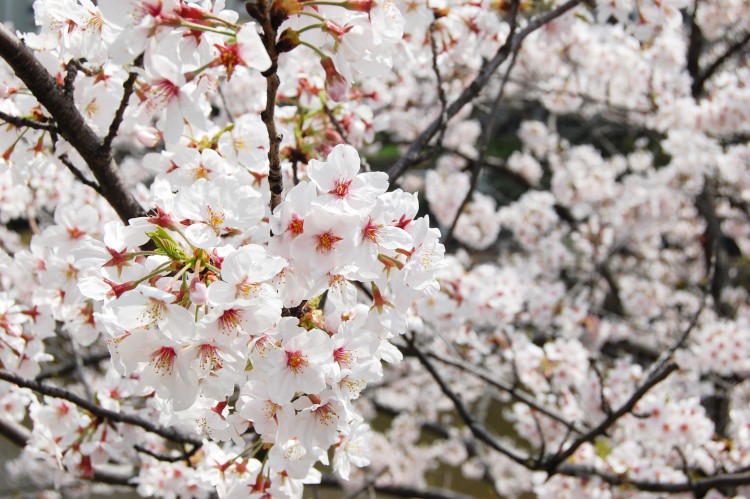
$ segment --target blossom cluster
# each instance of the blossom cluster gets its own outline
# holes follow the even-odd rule
[[[462,479],[503,496],[649,496],[637,484],[692,486],[714,498],[720,493],[697,485],[704,476],[741,475],[750,465],[750,407],[747,261],[749,245],[750,73],[735,57],[750,26],[740,3],[724,1],[512,2],[492,0],[296,0],[248,2],[245,15],[226,8],[224,0],[39,0],[34,4],[38,33],[19,34],[82,117],[144,215],[119,219],[84,152],[68,141],[67,129],[9,68],[0,64],[0,145],[0,313],[0,371],[71,392],[67,399],[0,381],[1,423],[34,424],[16,472],[49,477],[57,488],[124,468],[124,482],[146,497],[299,497],[329,469],[357,490],[398,490],[403,496],[435,485],[434,475],[455,469]],[[553,469],[543,467],[638,393],[664,355],[675,371],[648,390],[624,413]],[[437,130],[403,176],[377,172],[435,125]],[[475,99],[454,110],[493,58],[508,56]],[[483,426],[498,434],[501,445],[531,452],[525,466],[480,438]],[[531,30],[536,20],[570,3],[571,7]],[[86,403],[126,418],[116,420],[80,406]],[[445,259],[443,241],[459,251]]]

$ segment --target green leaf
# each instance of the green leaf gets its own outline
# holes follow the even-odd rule
[[[171,259],[178,262],[184,262],[187,258],[187,257],[180,245],[175,242],[166,230],[161,227],[157,227],[156,231],[148,233],[147,234],[157,247],[156,253],[166,255]]]

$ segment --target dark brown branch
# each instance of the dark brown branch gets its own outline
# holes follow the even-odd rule
[[[691,88],[691,92],[694,98],[698,98],[703,94],[705,85],[708,80],[730,59],[737,54],[750,43],[750,31],[739,40],[732,44],[712,63],[694,79]]]
[[[75,105],[72,95],[67,94],[36,58],[33,52],[4,26],[0,26],[0,55],[11,67],[18,78],[22,80],[34,97],[45,107],[59,127],[58,131],[80,154],[90,168],[100,187],[102,196],[106,198],[123,221],[143,215],[144,211],[129,191],[121,173],[112,160],[111,151],[103,148],[100,139],[87,124]]]
[[[58,158],[80,182],[94,189],[97,193],[101,194],[101,190],[100,186],[96,183],[88,179],[70,160],[66,154],[59,156]]]
[[[2,435],[19,447],[25,447],[30,437],[30,433],[29,430],[17,423],[5,420],[4,418],[0,417],[0,434]]]
[[[132,71],[133,68],[142,66],[144,55],[142,54],[136,58],[131,67],[131,71],[127,79],[123,84],[123,95],[118,108],[108,130],[108,132],[102,143],[103,150],[111,150],[112,143],[117,134],[123,119],[124,114],[134,90],[134,86],[138,76],[136,72]]]
[[[16,423],[5,420],[0,417],[0,434],[19,447],[24,448],[31,437],[31,432],[26,428]],[[119,474],[111,471],[99,470],[95,469],[93,478],[90,481],[112,485],[116,485],[132,487],[138,485],[132,481],[133,476],[123,474]]]
[[[112,411],[101,407],[81,397],[61,388],[23,378],[0,369],[0,379],[24,388],[30,389],[40,394],[56,398],[64,399],[93,414],[109,421],[133,425],[172,441],[179,443],[186,443],[196,446],[202,446],[202,441],[194,437],[184,435],[174,429],[162,427],[135,415]]]
[[[622,317],[625,317],[625,309],[620,296],[620,287],[611,269],[607,260],[596,267],[599,273],[605,280],[609,288],[609,292],[605,300],[605,308],[609,305],[611,305],[612,312]]]
[[[513,48],[511,59],[491,108],[487,123],[483,132],[482,142],[479,147],[479,154],[478,158],[473,165],[470,180],[470,186],[468,191],[457,211],[454,219],[443,239],[442,243],[446,244],[450,241],[463,211],[473,197],[483,165],[488,154],[490,143],[494,135],[494,131],[500,106],[511,71],[515,65],[520,47],[520,43]],[[511,7],[510,20],[510,31],[509,38],[511,41],[514,37],[517,25],[517,15],[519,4],[519,0],[513,0]]]
[[[66,94],[72,99],[73,97],[75,80],[78,73],[79,65],[77,65],[75,60],[71,60],[65,66],[66,70],[66,74],[63,81],[63,88]]]
[[[467,88],[451,103],[446,111],[446,121],[454,116],[467,104],[477,97],[499,67],[521,44],[527,36],[554,19],[561,16],[580,4],[584,0],[569,0],[565,3],[539,16],[530,22],[521,30],[513,36],[509,38],[492,59],[485,65],[477,76]],[[388,171],[391,185],[409,168],[419,160],[423,151],[439,130],[442,120],[439,116],[415,139],[405,153]]]
[[[504,444],[495,437],[480,423],[473,417],[459,396],[449,387],[430,360],[426,357],[416,345],[413,339],[407,338],[407,342],[420,362],[430,374],[437,383],[446,397],[450,399],[459,415],[470,430],[474,437],[488,445],[493,449],[509,458],[517,463],[527,467],[531,466],[528,458],[519,454],[515,451],[507,448]]]
[[[510,385],[491,377],[484,371],[462,361],[447,358],[428,351],[426,355],[440,362],[462,370],[478,378],[508,394],[515,400],[526,405],[534,411],[544,415],[579,434],[585,433],[575,422],[568,421],[561,416],[545,408],[526,395],[519,392],[516,387]]]
[[[704,493],[714,488],[727,487],[735,487],[750,484],[750,472],[736,473],[723,473],[705,478],[674,483],[666,482],[658,482],[630,479],[628,477],[604,471],[588,466],[565,463],[559,467],[558,472],[563,475],[588,479],[596,477],[609,484],[617,486],[627,486],[635,488],[641,491],[652,492],[673,493],[692,492],[697,494]]]
[[[558,453],[545,461],[544,468],[551,475],[559,472],[559,466],[576,452],[579,447],[585,443],[590,442],[598,436],[602,435],[616,422],[625,415],[631,412],[634,407],[652,388],[665,379],[673,372],[679,368],[676,364],[672,363],[653,373],[631,396],[627,401],[614,411],[598,425],[578,438],[562,452]]]
[[[688,23],[690,28],[686,56],[686,68],[693,82],[693,87],[700,76],[700,57],[703,49],[704,39],[701,29],[697,22],[697,12],[699,5],[699,0],[693,0],[692,10],[689,15]]]
[[[262,73],[266,80],[266,103],[265,108],[261,113],[261,118],[267,129],[269,140],[269,149],[268,153],[269,165],[269,173],[268,178],[271,195],[270,204],[271,212],[281,203],[281,195],[283,191],[283,179],[281,174],[280,157],[280,145],[282,138],[277,130],[275,120],[275,111],[277,94],[280,82],[277,72],[278,68],[278,52],[276,46],[277,31],[272,18],[271,6],[267,0],[262,0],[252,5],[259,10],[262,30],[262,41],[271,60],[271,67]]]
[[[139,452],[150,456],[160,461],[172,463],[182,461],[187,461],[196,454],[201,447],[195,445],[188,451],[175,456],[171,456],[158,453],[150,450],[140,445],[134,445],[134,449]]]
[[[708,280],[710,284],[710,292],[713,298],[716,310],[722,317],[731,317],[734,313],[731,306],[722,301],[722,292],[729,279],[729,256],[722,243],[724,236],[721,227],[721,220],[717,214],[715,205],[716,193],[716,187],[711,179],[705,178],[702,192],[696,199],[696,207],[706,222],[705,239],[704,245],[705,263]]]
[[[10,115],[0,111],[0,119],[18,128],[28,127],[33,129],[51,131],[56,131],[56,126],[51,123],[43,123],[32,119]]]

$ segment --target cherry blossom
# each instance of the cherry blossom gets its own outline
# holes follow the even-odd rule
[[[750,488],[750,389],[748,308],[750,72],[744,65],[750,22],[742,2],[684,0],[532,3],[489,0],[380,0],[247,2],[241,15],[221,0],[36,0],[36,33],[0,31],[0,308],[0,432],[24,450],[6,468],[10,479],[26,475],[42,495],[111,491],[114,483],[147,497],[303,497],[329,494],[329,488],[406,496],[621,497],[747,495]]]

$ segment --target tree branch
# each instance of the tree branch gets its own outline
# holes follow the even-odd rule
[[[482,69],[478,75],[472,82],[450,105],[446,111],[446,120],[450,120],[454,116],[468,103],[476,98],[498,68],[521,44],[526,37],[555,18],[559,17],[579,5],[584,0],[569,0],[565,3],[539,16],[535,20],[531,21],[521,30],[513,36],[509,38],[496,54]],[[394,184],[399,177],[420,158],[420,154],[439,130],[442,122],[442,117],[438,117],[415,139],[405,153],[388,171],[390,184]]]
[[[42,372],[36,376],[35,381],[41,382],[47,379],[72,373],[76,368],[76,361],[70,361],[66,363],[58,366],[56,366]],[[104,350],[102,351],[93,353],[83,357],[81,359],[83,366],[88,366],[97,365],[102,361],[110,358],[110,354],[108,350]]]
[[[0,119],[18,128],[27,127],[38,130],[57,131],[56,125],[49,123],[43,123],[32,119],[10,115],[0,111]]]
[[[111,150],[112,143],[117,134],[123,119],[124,114],[134,90],[134,86],[138,76],[137,72],[132,72],[132,68],[142,66],[144,55],[140,54],[135,60],[131,66],[131,71],[127,79],[123,84],[123,95],[118,108],[108,130],[107,136],[103,139],[102,148],[106,150]]]
[[[440,147],[442,145],[445,132],[447,126],[448,118],[446,115],[447,103],[447,99],[443,84],[442,76],[439,69],[438,60],[438,51],[435,39],[436,24],[437,18],[435,17],[429,26],[429,35],[432,58],[432,69],[436,79],[436,85],[439,103],[440,103],[440,122],[436,146]]]
[[[750,472],[736,473],[723,473],[700,479],[674,483],[666,482],[657,482],[629,479],[628,477],[604,471],[588,466],[565,463],[559,467],[558,472],[564,475],[586,479],[590,479],[594,476],[609,484],[619,486],[629,486],[645,492],[654,492],[673,493],[692,492],[698,495],[714,488],[727,487],[735,487],[750,484]]]
[[[143,215],[144,211],[127,188],[124,178],[112,160],[111,151],[103,147],[99,138],[87,124],[75,105],[72,95],[67,94],[36,58],[33,52],[4,26],[0,26],[0,55],[11,67],[18,78],[22,80],[34,97],[45,107],[59,127],[58,131],[81,155],[88,165],[101,188],[101,193],[113,207],[123,221]]]
[[[526,395],[521,393],[514,387],[491,377],[484,371],[462,361],[447,358],[428,351],[426,355],[440,362],[462,370],[478,378],[510,395],[515,400],[526,405],[535,411],[546,416],[579,434],[583,434],[584,430],[579,427],[575,422],[571,422],[540,405]]]
[[[276,46],[277,31],[272,18],[271,7],[267,0],[261,0],[252,6],[259,9],[262,19],[258,19],[261,23],[263,34],[263,42],[271,61],[271,67],[261,74],[266,78],[266,103],[265,108],[261,113],[261,118],[267,129],[269,140],[269,149],[268,153],[269,165],[269,173],[268,178],[271,195],[270,204],[271,212],[281,203],[281,195],[283,191],[283,179],[281,174],[280,157],[280,145],[282,138],[277,130],[275,120],[275,110],[277,94],[280,83],[278,72],[278,52]]]
[[[133,425],[172,441],[179,443],[186,443],[196,446],[202,446],[202,441],[194,437],[184,435],[174,429],[162,427],[144,419],[139,416],[112,411],[99,406],[66,390],[39,382],[23,378],[0,369],[0,379],[24,388],[30,389],[40,394],[56,398],[64,399],[93,414],[109,421]]]
[[[544,465],[545,470],[551,475],[559,472],[558,466],[573,455],[581,445],[591,441],[598,436],[604,434],[607,430],[610,427],[622,417],[632,411],[633,407],[656,385],[668,377],[670,374],[679,368],[676,364],[672,363],[651,375],[631,396],[627,401],[614,411],[598,425],[579,437],[568,447],[563,451],[547,459]]]
[[[5,437],[19,447],[24,448],[31,437],[31,432],[26,428],[18,424],[0,417],[0,435]],[[94,469],[94,477],[89,480],[92,481],[112,485],[118,485],[132,487],[136,485],[132,480],[133,477],[129,474],[122,474],[111,471]]]
[[[500,105],[512,70],[515,65],[520,47],[520,43],[512,49],[512,56],[502,81],[498,92],[492,105],[479,148],[479,154],[478,158],[473,165],[470,180],[470,187],[459,208],[452,223],[443,238],[443,244],[447,244],[451,239],[463,211],[471,200],[476,189],[481,170],[489,151],[489,146],[493,136]],[[512,0],[510,19],[510,30],[509,39],[513,40],[517,26],[517,16],[519,5],[519,0]]]
[[[201,446],[194,446],[188,451],[180,454],[176,456],[171,456],[158,453],[150,450],[140,445],[134,445],[134,449],[139,452],[150,456],[160,461],[172,463],[182,461],[187,461],[193,456],[200,450]]]
[[[530,467],[528,458],[519,454],[513,450],[509,449],[489,432],[486,428],[473,417],[459,396],[454,392],[450,388],[427,357],[419,349],[412,338],[406,338],[407,342],[413,350],[417,358],[438,384],[445,395],[450,399],[459,415],[475,437],[488,445],[493,449],[514,461],[526,467]]]
[[[68,169],[80,182],[96,191],[97,193],[102,194],[100,186],[96,183],[88,179],[70,160],[66,154],[63,154],[57,158],[68,168]]]
[[[729,46],[726,51],[722,54],[693,80],[691,87],[691,91],[694,98],[700,97],[703,93],[706,82],[720,69],[722,65],[728,61],[732,57],[741,51],[750,41],[750,32],[748,32],[739,40]]]

